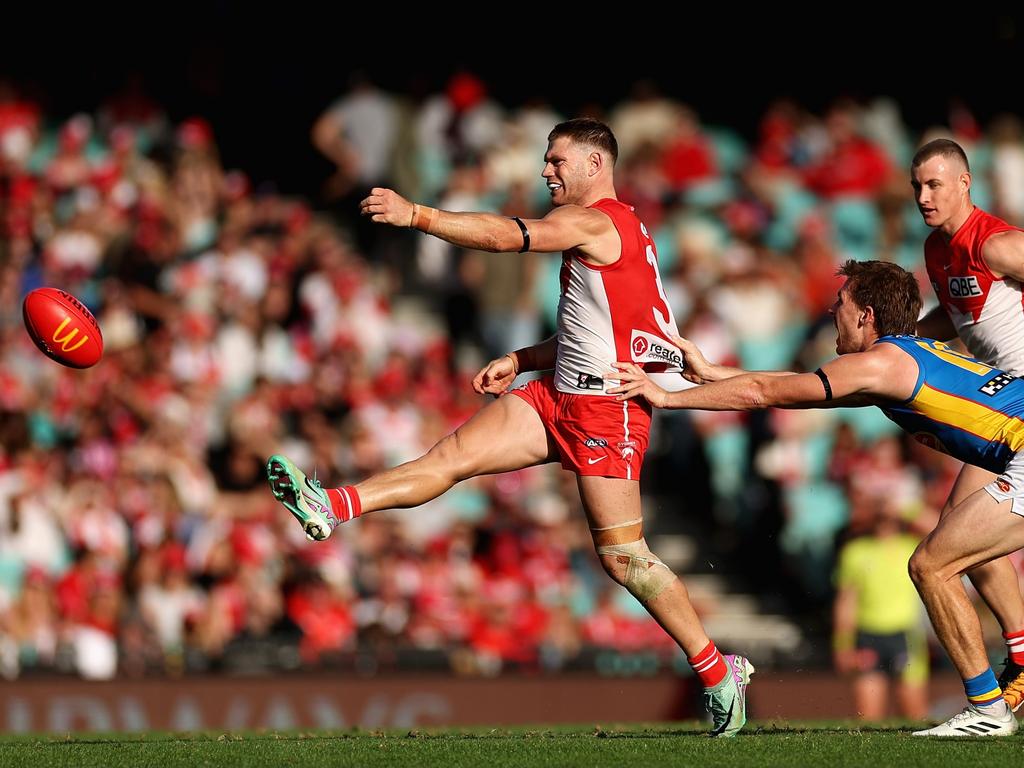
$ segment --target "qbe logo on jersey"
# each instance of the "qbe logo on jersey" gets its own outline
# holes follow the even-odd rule
[[[636,363],[664,363],[681,369],[683,365],[683,359],[679,349],[672,345],[661,338],[634,328],[632,332],[630,348],[632,361]]]
[[[948,282],[949,292],[952,297],[957,298],[965,298],[982,296],[983,292],[978,283],[977,277],[972,275],[970,276],[948,276]]]

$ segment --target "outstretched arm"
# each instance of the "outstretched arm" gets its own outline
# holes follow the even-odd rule
[[[654,407],[670,409],[727,410],[745,411],[801,403],[810,405],[825,400],[825,394],[821,380],[814,374],[793,374],[778,376],[767,373],[744,373],[697,387],[670,393],[653,382],[642,369],[632,363],[614,363],[619,372],[615,376],[622,382],[621,386],[608,390],[610,394],[617,394],[620,400],[641,396],[648,400]]]
[[[590,254],[599,241],[615,231],[611,221],[605,214],[593,209],[568,205],[555,208],[543,218],[522,220],[529,234],[529,242],[515,219],[496,214],[477,212],[449,212],[415,204],[389,189],[375,187],[360,205],[360,211],[374,222],[419,229],[460,247],[492,252],[556,252],[579,248]]]
[[[677,336],[672,336],[671,339],[681,352],[684,360],[682,376],[686,379],[697,384],[706,384],[749,373],[748,371],[738,368],[712,363],[707,360],[699,348],[690,340]],[[779,376],[790,375],[789,372],[766,372],[760,372],[769,376]]]
[[[917,364],[910,355],[891,345],[882,344],[860,353],[846,354],[822,366],[823,377],[815,373],[776,375],[764,373],[746,373],[690,389],[670,393],[653,383],[641,368],[632,363],[615,363],[622,385],[609,391],[622,399],[643,396],[655,407],[672,409],[727,410],[755,410],[773,406],[803,408],[847,406],[854,407],[873,404],[876,398],[886,400],[905,400],[911,396],[917,380]]]

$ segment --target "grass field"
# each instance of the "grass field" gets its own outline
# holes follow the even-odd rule
[[[1019,764],[1024,753],[1024,737],[985,739],[923,739],[910,736],[909,728],[860,728],[854,723],[786,724],[752,722],[735,740],[708,739],[702,724],[495,729],[428,729],[409,731],[265,732],[231,733],[37,736],[0,736],[0,765],[27,768],[34,766],[186,766],[190,768],[209,766],[414,766],[588,766],[699,766],[703,768],[727,768],[734,766],[826,767],[831,766],[893,766],[964,767]]]

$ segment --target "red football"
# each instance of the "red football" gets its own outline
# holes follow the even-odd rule
[[[33,290],[25,298],[23,304],[23,318],[28,333],[39,349],[53,360],[71,368],[86,368],[98,363],[103,351],[103,341],[99,325],[89,310],[74,296],[58,288],[46,287]]]

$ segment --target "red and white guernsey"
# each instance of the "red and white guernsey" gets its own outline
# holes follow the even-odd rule
[[[994,276],[982,257],[982,247],[991,234],[1018,229],[976,207],[948,243],[937,229],[925,240],[925,262],[929,278],[942,306],[946,309],[959,335],[972,355],[989,364],[1019,376],[1024,375],[1024,295],[1019,282],[1009,277],[999,278]]]
[[[680,371],[683,362],[680,352],[668,339],[679,332],[661,282],[654,242],[632,207],[619,201],[605,198],[589,206],[608,215],[618,232],[621,244],[620,258],[612,264],[603,266],[588,264],[574,251],[565,251],[560,275],[561,295],[558,307],[558,349],[554,379],[557,390],[565,393],[601,395],[616,383],[605,381],[615,361],[631,360],[649,371]]]

